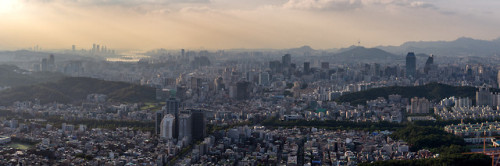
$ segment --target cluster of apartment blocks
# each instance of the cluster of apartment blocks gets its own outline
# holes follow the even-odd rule
[[[457,107],[447,108],[445,107],[440,110],[441,109],[435,108],[435,109],[434,113],[438,116],[444,120],[451,120],[472,119],[493,119],[500,118],[500,110],[494,110],[490,107],[488,106],[482,107],[484,106],[477,106],[475,107]]]
[[[454,125],[449,125],[444,127],[444,130],[448,132],[459,136],[466,137],[475,137],[486,136],[499,135],[500,133],[500,123],[496,121],[492,122],[486,122],[473,124],[467,123],[469,124],[462,123]]]
[[[347,131],[335,131],[315,128],[269,129],[259,126],[252,127],[239,127],[223,131],[217,134],[222,136],[209,137],[198,147],[195,148],[190,156],[181,161],[181,165],[211,164],[220,165],[226,164],[251,165],[267,164],[286,165],[356,165],[363,162],[396,159],[413,159],[433,157],[432,153],[426,150],[422,150],[418,152],[410,152],[409,145],[402,141],[397,141],[387,137],[391,133],[387,131],[379,132]]]

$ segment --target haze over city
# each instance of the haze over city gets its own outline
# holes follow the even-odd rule
[[[23,49],[38,45],[46,49],[68,49],[74,44],[78,48],[86,48],[93,43],[105,43],[109,46],[118,49],[138,49],[145,50],[158,48],[177,49],[183,48],[194,49],[265,48],[289,48],[307,45],[317,49],[339,48],[359,44],[368,47],[383,45],[399,45],[407,41],[435,41],[442,40],[451,41],[463,36],[486,40],[499,38],[500,13],[497,9],[500,5],[500,1],[490,0],[473,1],[463,0],[441,0],[437,1],[427,0],[298,0],[183,0],[122,0],[44,0],[40,1],[26,0],[0,0],[0,49],[9,50]]]
[[[500,1],[487,0],[188,0],[0,0],[0,166],[57,165],[105,165],[206,166],[213,165],[236,166],[322,166],[326,165],[365,166],[473,166],[485,165],[500,166],[500,5]]]

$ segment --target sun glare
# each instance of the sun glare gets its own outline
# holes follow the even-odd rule
[[[20,7],[21,3],[17,0],[0,0],[0,14],[8,14],[13,12]]]

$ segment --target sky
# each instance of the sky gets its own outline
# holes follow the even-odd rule
[[[0,48],[9,50],[28,48],[38,45],[45,49],[70,49],[73,44],[78,49],[90,49],[94,43],[117,49],[129,49],[146,50],[159,48],[174,49],[193,49],[268,48],[284,49],[308,45],[315,49],[341,48],[356,45],[359,40],[361,46],[370,47],[385,45],[399,45],[407,41],[434,41],[441,40],[450,41],[462,37],[471,37],[477,39],[491,40],[500,37],[500,1],[495,0],[326,0],[0,0]]]

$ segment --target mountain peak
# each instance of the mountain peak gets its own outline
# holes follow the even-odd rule
[[[305,46],[300,46],[302,47],[288,49],[289,52],[296,52],[300,53],[311,52],[317,51],[315,50],[309,46],[307,45],[303,45]]]
[[[305,45],[303,46],[298,48],[303,49],[308,49],[313,50],[309,45]]]
[[[440,55],[443,56],[486,56],[486,57],[494,55],[500,52],[500,38],[493,40],[484,40],[476,39],[468,37],[460,37],[455,40],[451,41],[417,41],[419,42],[412,41],[406,42],[399,46],[395,46],[377,47],[396,54],[403,54],[410,51]]]
[[[387,52],[378,48],[367,48],[359,46],[350,46],[352,47],[345,48],[340,51],[340,53],[334,54],[334,56],[336,60],[345,61],[352,62],[350,61],[363,62],[378,62],[382,63],[389,59],[396,59],[399,57],[398,56]]]

